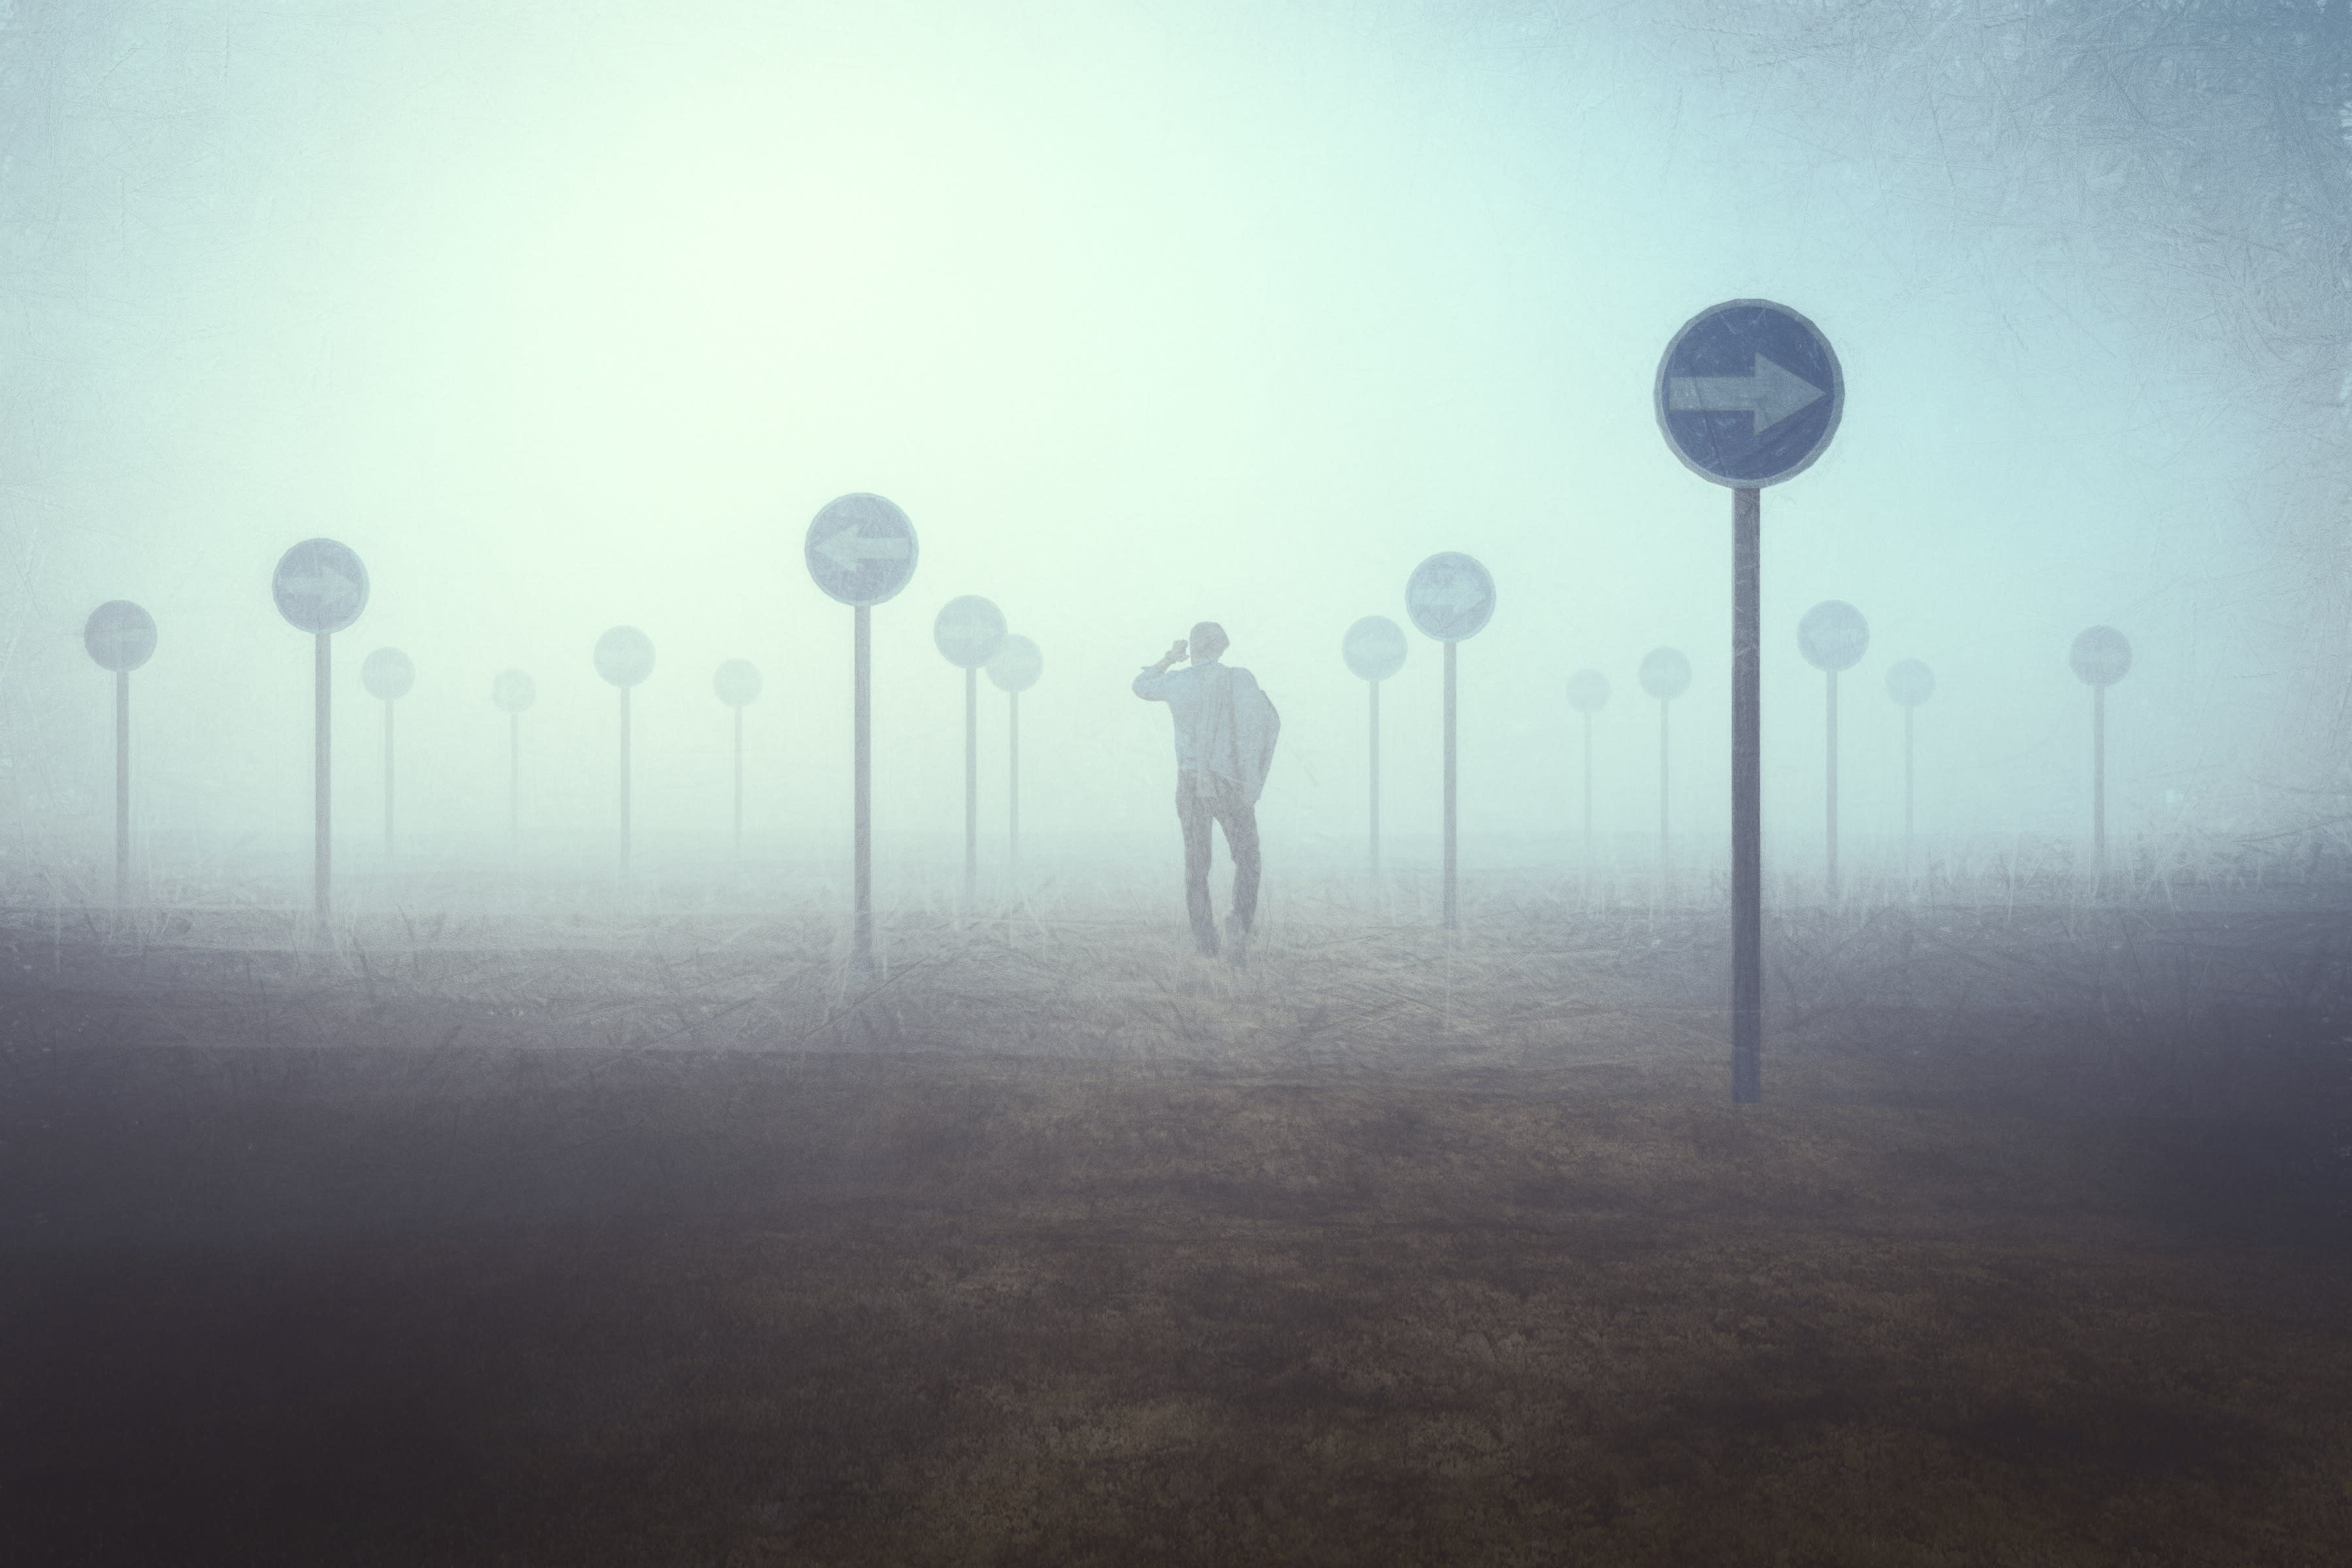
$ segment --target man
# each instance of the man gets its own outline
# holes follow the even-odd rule
[[[1218,623],[1203,622],[1134,679],[1132,689],[1142,700],[1168,702],[1172,714],[1178,771],[1176,805],[1184,845],[1187,910],[1196,944],[1202,954],[1214,956],[1220,949],[1207,885],[1212,849],[1211,823],[1222,826],[1234,867],[1234,906],[1227,926],[1233,962],[1243,963],[1255,918],[1260,874],[1259,841],[1255,812],[1278,735],[1279,718],[1250,672],[1220,662],[1230,642]],[[1170,668],[1189,658],[1191,668],[1171,673]]]

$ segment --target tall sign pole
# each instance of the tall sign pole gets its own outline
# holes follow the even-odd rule
[[[394,820],[394,703],[413,689],[416,672],[411,658],[397,648],[384,647],[373,651],[362,664],[362,687],[383,704],[383,788],[384,847],[388,858],[395,847]]]
[[[1838,674],[1858,663],[1868,648],[1869,634],[1866,621],[1851,604],[1833,600],[1818,603],[1801,619],[1798,635],[1801,652],[1809,663],[1825,674],[1826,888],[1828,900],[1833,903],[1839,896]]]
[[[1019,700],[1021,693],[1032,688],[1042,676],[1042,652],[1033,639],[1018,635],[1008,635],[985,667],[991,681],[1008,696],[1008,810],[1010,862],[1018,868],[1020,834],[1020,747]]]
[[[1762,1013],[1760,814],[1760,489],[1804,471],[1829,444],[1843,414],[1843,374],[1828,342],[1804,316],[1769,301],[1744,300],[1719,304],[1693,318],[1671,338],[1654,382],[1654,405],[1662,434],[1673,454],[1696,475],[1732,489],[1733,575],[1732,829],[1733,857],[1732,1090],[1735,1103],[1759,1100]]]
[[[115,676],[115,904],[120,908],[129,905],[130,861],[130,674],[151,658],[156,644],[156,626],[150,614],[133,602],[116,600],[100,605],[85,622],[84,646],[94,661]]]
[[[299,629],[311,634],[314,640],[314,916],[323,940],[331,908],[331,635],[353,624],[366,606],[370,579],[359,557],[345,545],[327,538],[312,538],[289,548],[278,563],[272,578],[272,596],[283,618]]]
[[[1409,649],[1402,629],[1389,617],[1375,616],[1360,618],[1343,635],[1341,653],[1349,671],[1367,683],[1369,700],[1368,734],[1369,754],[1369,875],[1377,882],[1381,873],[1381,740],[1380,710],[1381,684],[1402,669]]]
[[[741,860],[744,794],[744,708],[758,698],[762,689],[762,679],[757,668],[743,659],[730,659],[719,665],[713,677],[713,690],[720,701],[733,710],[732,776],[733,780],[732,847],[739,867]]]
[[[632,855],[632,689],[649,677],[655,663],[655,648],[647,636],[633,626],[615,626],[603,634],[594,647],[592,659],[599,675],[618,690],[618,871],[624,879],[630,874]]]
[[[853,606],[853,893],[851,963],[858,973],[872,972],[871,845],[871,679],[870,609],[898,595],[911,579],[918,559],[918,542],[911,522],[898,506],[877,494],[855,493],[836,498],[815,514],[803,539],[804,563],[817,587],[833,599]]]
[[[1607,703],[1612,690],[1605,676],[1596,669],[1578,670],[1568,681],[1567,695],[1571,707],[1580,715],[1582,722],[1582,827],[1585,875],[1589,885],[1597,871],[1594,830],[1592,730],[1593,716]]]
[[[978,739],[977,690],[979,671],[999,652],[1008,634],[1004,616],[993,603],[978,595],[961,595],[950,600],[936,616],[933,632],[935,646],[949,662],[964,671],[964,850],[963,900],[968,907],[976,900],[978,879]]]
[[[2094,872],[2096,882],[2105,883],[2107,858],[2105,822],[2105,689],[2126,676],[2132,664],[2132,647],[2124,634],[2111,626],[2098,626],[2085,629],[2074,640],[2069,661],[2077,678],[2093,689],[2093,812]]]
[[[1903,659],[1888,668],[1885,682],[1889,696],[1904,710],[1903,869],[1907,881],[1913,861],[1915,818],[1915,718],[1916,709],[1933,695],[1936,684],[1933,673],[1924,662],[1916,659]]]
[[[520,853],[520,717],[535,702],[535,682],[527,672],[511,668],[499,672],[492,682],[492,699],[495,706],[509,717],[509,787],[508,792],[510,852]]]
[[[1443,775],[1443,926],[1449,931],[1458,929],[1457,778],[1457,646],[1484,628],[1495,609],[1496,591],[1491,574],[1475,557],[1447,551],[1430,556],[1416,567],[1407,582],[1405,597],[1409,617],[1423,634],[1444,643]]]
[[[1692,673],[1688,658],[1676,648],[1659,647],[1644,656],[1639,669],[1639,680],[1645,692],[1659,703],[1658,787],[1659,882],[1662,898],[1668,888],[1670,871],[1669,808],[1669,702],[1687,691]]]

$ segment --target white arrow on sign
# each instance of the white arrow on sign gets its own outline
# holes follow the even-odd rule
[[[1424,590],[1422,597],[1424,604],[1448,612],[1454,617],[1473,613],[1484,604],[1485,595],[1473,579],[1465,574],[1450,574],[1439,584]]]
[[[864,561],[906,559],[909,554],[909,542],[902,537],[866,539],[853,523],[836,531],[815,545],[814,550],[844,571],[857,571]]]
[[[289,576],[283,583],[291,596],[309,599],[322,608],[343,603],[356,596],[359,584],[330,567],[322,566],[308,576]]]
[[[1758,436],[1830,395],[1760,353],[1754,354],[1752,375],[1668,377],[1667,400],[1669,412],[1748,412],[1753,418],[1753,435]]]

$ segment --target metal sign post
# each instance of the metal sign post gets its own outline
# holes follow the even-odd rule
[[[278,563],[272,578],[273,599],[284,619],[314,637],[314,914],[322,940],[331,912],[331,635],[353,624],[366,606],[370,587],[367,572],[354,552],[334,540],[315,537],[290,547]]]
[[[976,899],[978,874],[978,744],[977,687],[979,671],[1001,648],[1008,633],[1004,616],[992,601],[977,595],[961,595],[949,601],[936,616],[933,631],[935,645],[949,662],[963,670],[965,692],[965,853],[963,897],[967,906]]]
[[[1935,691],[1935,678],[1927,666],[1916,658],[1898,661],[1888,668],[1885,684],[1890,697],[1904,710],[1903,871],[1907,882],[1913,859],[1915,816],[1915,712]]]
[[[394,702],[413,689],[415,674],[412,659],[402,650],[387,647],[374,650],[363,661],[361,673],[363,688],[383,703],[383,790],[385,852],[388,858],[394,850]]]
[[[758,698],[762,689],[762,679],[755,666],[742,659],[731,659],[720,664],[714,675],[713,689],[719,700],[733,710],[733,785],[732,845],[734,857],[740,866],[742,855],[744,708]]]
[[[1808,662],[1826,675],[1826,861],[1825,884],[1828,900],[1834,904],[1839,895],[1838,674],[1858,663],[1867,649],[1870,636],[1865,619],[1851,604],[1833,600],[1817,604],[1801,618],[1799,627],[1800,650]]]
[[[817,587],[835,601],[853,605],[853,870],[852,966],[863,973],[872,970],[871,845],[871,607],[898,595],[911,579],[918,560],[918,542],[910,521],[895,504],[877,495],[853,492],[827,503],[813,519],[803,541],[804,563]]]
[[[1639,669],[1639,680],[1645,692],[1659,702],[1658,786],[1659,790],[1659,884],[1662,898],[1668,889],[1670,873],[1669,834],[1669,745],[1668,704],[1687,690],[1693,674],[1688,658],[1680,650],[1661,646],[1644,656]]]
[[[1444,645],[1443,731],[1443,927],[1449,931],[1458,929],[1457,773],[1457,645],[1485,627],[1496,608],[1496,589],[1490,573],[1472,556],[1448,551],[1428,557],[1412,572],[1406,587],[1407,613],[1418,629]]]
[[[1019,696],[1035,684],[1042,675],[1042,652],[1032,639],[1019,635],[1007,636],[985,667],[991,681],[1008,695],[1008,805],[1010,864],[1018,868],[1020,821],[1020,755]]]
[[[618,784],[619,873],[626,879],[631,869],[632,842],[632,689],[649,677],[655,663],[655,649],[648,637],[634,626],[616,626],[604,633],[593,648],[593,660],[598,674],[618,690]]]
[[[1381,681],[1393,677],[1406,661],[1407,645],[1402,629],[1388,617],[1376,616],[1361,617],[1349,626],[1342,639],[1342,657],[1351,672],[1367,683],[1369,700],[1369,874],[1376,882],[1381,873],[1381,765],[1380,689]]]
[[[2126,676],[2132,664],[2132,647],[2124,634],[2111,626],[2098,626],[2085,629],[2074,641],[2069,659],[2076,677],[2093,689],[2093,825],[2095,880],[2104,884],[2106,868],[2105,724],[2105,689]]]
[[[527,672],[510,668],[497,674],[492,682],[492,699],[495,706],[509,718],[509,802],[510,852],[520,852],[520,718],[535,701],[535,682]]]
[[[100,605],[85,622],[84,646],[94,661],[115,675],[115,904],[121,908],[129,903],[130,845],[130,673],[149,660],[156,645],[156,626],[149,613],[134,603],[119,600]]]
[[[1593,801],[1592,717],[1606,704],[1612,690],[1605,676],[1594,668],[1579,670],[1569,679],[1567,695],[1570,705],[1582,718],[1582,830],[1585,875],[1589,889],[1596,869]]]
[[[1662,434],[1675,458],[1699,476],[1733,490],[1732,905],[1733,909],[1732,1041],[1733,1100],[1745,1104],[1760,1100],[1761,996],[1760,736],[1760,489],[1804,471],[1829,444],[1843,414],[1843,384],[1837,360],[1825,338],[1804,317],[1774,303],[1753,300],[1725,302],[1698,314],[1675,334],[1661,360],[1654,385],[1654,405]]]

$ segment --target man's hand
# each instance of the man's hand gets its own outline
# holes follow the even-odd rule
[[[1169,650],[1153,668],[1162,674],[1172,665],[1185,660],[1187,645],[1184,638],[1177,638]]]

